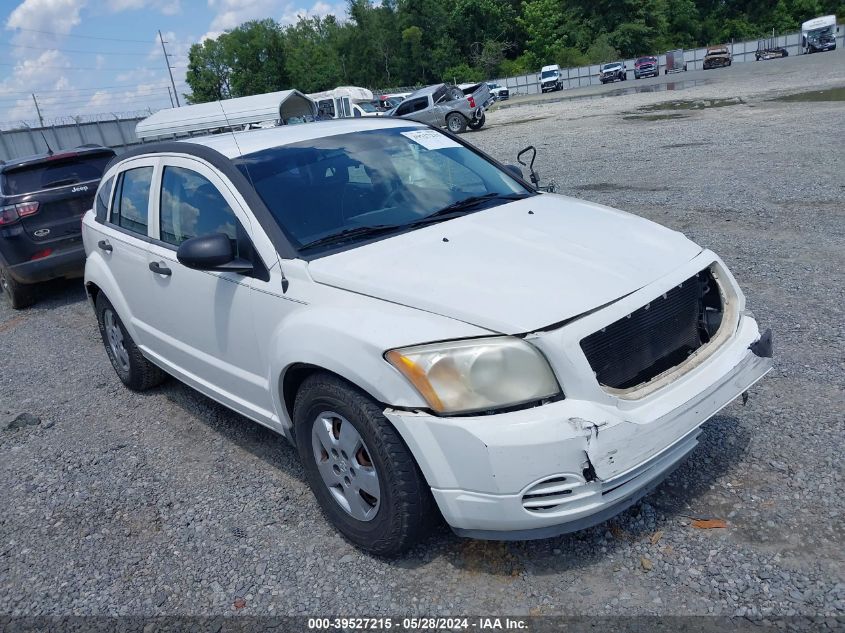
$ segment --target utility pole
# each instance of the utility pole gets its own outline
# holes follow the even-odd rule
[[[174,106],[173,98],[173,94],[170,87],[167,87],[171,105],[171,108],[175,107]]]
[[[43,118],[37,101],[36,97],[33,92],[32,94],[32,98],[34,102],[35,106],[38,116],[41,128],[42,127],[44,127]]]
[[[172,72],[172,68],[169,62],[169,56],[165,47],[165,42],[163,39],[162,33],[159,29],[158,32],[163,52],[171,83],[173,90],[173,94],[175,97],[177,107],[180,107],[180,104],[173,77]]]

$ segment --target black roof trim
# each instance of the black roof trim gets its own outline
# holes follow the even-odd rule
[[[280,256],[286,259],[298,258],[297,252],[250,182],[228,157],[208,146],[202,144],[180,141],[164,141],[145,144],[131,149],[113,159],[107,166],[105,172],[117,164],[131,158],[161,154],[179,154],[196,157],[207,162],[220,171],[232,184],[244,199]]]

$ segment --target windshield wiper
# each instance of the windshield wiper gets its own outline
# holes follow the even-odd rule
[[[473,196],[460,200],[445,207],[409,224],[409,226],[418,226],[441,221],[455,217],[485,202],[496,200],[518,200],[529,196],[531,194],[525,193],[517,193],[503,194],[502,193],[491,193]]]
[[[363,237],[370,237],[405,228],[408,225],[373,225],[369,226],[361,226],[353,228],[345,229],[337,233],[331,234],[303,244],[300,248],[305,249],[314,247],[341,243],[348,240]]]
[[[443,221],[462,214],[472,208],[488,201],[495,200],[515,200],[528,197],[529,193],[521,193],[501,194],[496,192],[469,197],[447,206],[418,220],[404,224],[393,224],[362,226],[346,229],[303,244],[300,248],[305,249],[321,246],[338,244],[352,239],[370,237]]]

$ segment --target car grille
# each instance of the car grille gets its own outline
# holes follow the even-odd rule
[[[623,318],[588,336],[581,341],[581,347],[600,384],[617,389],[627,389],[645,382],[681,363],[708,339],[708,333],[702,330],[703,308],[703,295],[709,285],[715,287],[716,283],[708,269],[692,277]]]

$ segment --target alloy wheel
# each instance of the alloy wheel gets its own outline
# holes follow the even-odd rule
[[[114,358],[120,369],[126,372],[130,370],[129,355],[125,347],[123,333],[115,313],[110,309],[106,309],[103,315],[104,325],[108,342]]]

